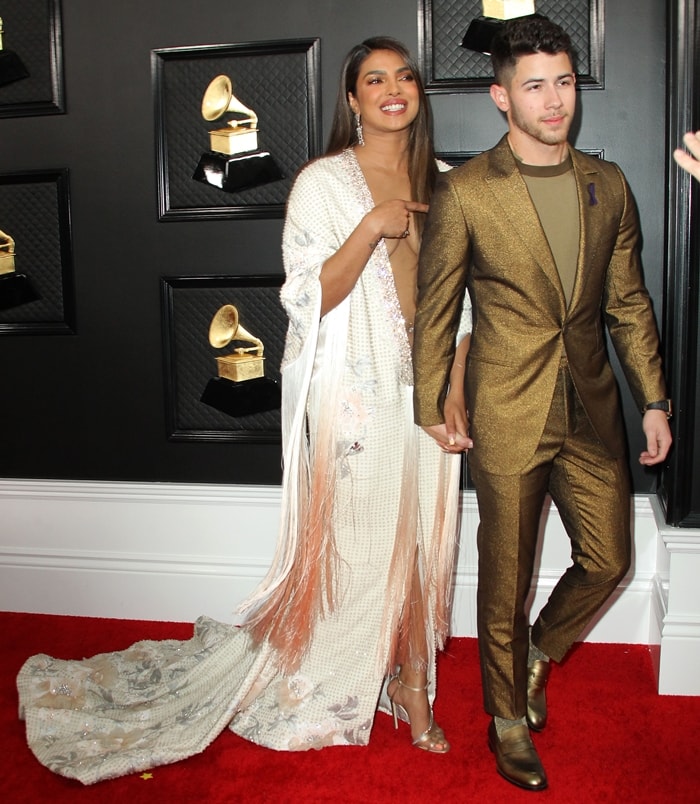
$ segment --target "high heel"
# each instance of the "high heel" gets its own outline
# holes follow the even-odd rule
[[[429,752],[442,754],[450,751],[450,745],[446,739],[443,730],[434,721],[432,705],[429,704],[430,710],[430,718],[428,728],[412,741],[412,745]],[[401,686],[413,692],[423,692],[428,690],[428,684],[420,688],[410,686],[402,682],[398,673],[389,678],[387,685],[387,695],[389,699],[394,723],[394,728],[398,730],[398,722],[399,718],[410,725],[410,718],[405,707],[394,702],[394,696]],[[389,694],[389,686],[395,680],[397,684],[393,694]]]

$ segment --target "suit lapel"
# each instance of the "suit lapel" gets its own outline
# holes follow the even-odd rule
[[[500,206],[504,217],[530,253],[533,260],[541,269],[555,289],[560,300],[560,313],[563,319],[566,312],[566,304],[559,274],[548,243],[525,183],[520,173],[505,136],[491,153],[492,169],[488,173],[486,181],[497,202]]]
[[[598,173],[597,169],[588,167],[588,163],[583,163],[577,151],[570,147],[574,167],[574,171],[578,194],[579,206],[580,236],[578,261],[576,275],[569,308],[573,309],[581,297],[585,289],[586,283],[590,275],[590,266],[595,264],[595,254],[597,249],[598,239],[595,235],[600,213],[599,207],[600,201],[597,194],[596,179]]]

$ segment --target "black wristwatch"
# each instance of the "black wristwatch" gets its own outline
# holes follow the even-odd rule
[[[672,403],[670,399],[665,399],[646,404],[643,409],[643,413],[649,410],[660,410],[666,413],[667,418],[670,419],[672,416]]]

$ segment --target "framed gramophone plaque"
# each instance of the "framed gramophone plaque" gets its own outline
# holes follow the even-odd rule
[[[9,117],[58,114],[65,113],[62,40],[61,7],[60,0],[1,0],[0,5],[0,117]]]
[[[162,277],[161,285],[167,436],[172,441],[244,441],[277,443],[281,440],[280,408],[281,380],[280,369],[287,328],[287,318],[279,298],[283,276],[279,274],[252,276]]]
[[[152,51],[151,58],[155,119],[159,219],[167,221],[206,218],[254,217],[267,218],[281,217],[294,174],[308,159],[321,153],[319,64],[320,39],[297,39],[264,42],[161,49]]]
[[[484,16],[484,0],[419,0],[419,28],[418,45],[420,64],[427,91],[433,93],[486,92],[491,84],[493,75],[489,56],[461,46],[471,21]],[[534,0],[535,12],[546,16],[569,31],[577,54],[577,84],[579,88],[602,88],[604,84],[604,29],[603,0]],[[507,3],[489,2],[486,7],[512,5]]]
[[[68,169],[0,173],[0,334],[73,334],[75,330],[75,309]]]

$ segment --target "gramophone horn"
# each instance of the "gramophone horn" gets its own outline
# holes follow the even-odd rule
[[[202,117],[208,121],[216,120],[229,111],[244,114],[247,119],[239,122],[249,122],[254,128],[258,120],[255,112],[244,105],[234,95],[230,79],[225,75],[218,75],[210,82],[203,96],[201,109]]]
[[[221,307],[214,316],[211,322],[209,332],[209,341],[211,345],[217,348],[222,348],[230,343],[234,335],[238,329],[239,318],[237,308],[233,305],[228,304]]]
[[[14,259],[15,251],[15,241],[11,236],[0,230],[0,274],[12,272],[15,270],[15,263]]]
[[[255,345],[247,349],[240,349],[234,350],[241,353],[256,351],[260,357],[263,353],[264,347],[262,341],[240,326],[237,308],[229,304],[221,307],[214,316],[211,322],[209,332],[209,343],[216,348],[222,348],[234,340],[245,341]]]

